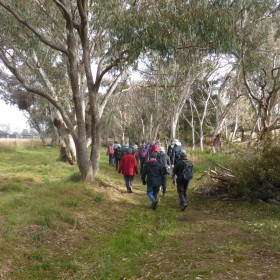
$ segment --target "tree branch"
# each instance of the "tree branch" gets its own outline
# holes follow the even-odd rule
[[[5,1],[0,0],[0,6],[1,6],[9,12],[15,19],[26,27],[34,34],[38,37],[38,39],[46,45],[52,48],[53,49],[60,51],[66,54],[67,56],[68,52],[67,49],[62,45],[58,43],[57,44],[47,39],[40,33],[29,23],[28,24],[27,20],[20,16],[11,6],[4,2]]]
[[[50,102],[55,108],[57,108],[66,124],[68,128],[72,133],[73,137],[76,135],[72,123],[66,114],[65,111],[60,103],[53,97],[48,94],[44,91],[40,89],[34,87],[27,82],[21,75],[15,66],[9,61],[4,52],[1,48],[0,50],[0,57],[5,65],[13,74],[21,84],[26,90],[44,98]]]
[[[104,75],[109,71],[115,66],[117,66],[120,62],[121,60],[126,59],[124,55],[129,53],[129,50],[127,49],[119,53],[118,57],[110,64],[106,66],[104,70],[100,73],[100,75],[96,77],[96,84],[100,84],[101,81]]]
[[[55,3],[62,12],[63,16],[68,24],[73,25],[74,28],[79,31],[80,27],[78,23],[74,21],[74,20],[71,13],[72,12],[67,9],[67,6],[64,0],[54,0]]]
[[[253,93],[249,85],[247,80],[245,71],[244,66],[243,64],[242,67],[242,72],[243,76],[244,84],[247,89],[248,93],[251,97],[253,99],[259,103],[261,102],[261,99],[259,98],[254,94]]]

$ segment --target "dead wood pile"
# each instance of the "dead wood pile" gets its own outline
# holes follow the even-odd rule
[[[198,193],[208,196],[214,196],[222,198],[227,198],[229,195],[230,188],[236,183],[236,179],[235,177],[230,170],[224,167],[220,166],[218,168],[214,169],[215,170],[209,168],[208,170],[203,172],[200,178],[198,178],[198,183],[195,189],[195,192]]]

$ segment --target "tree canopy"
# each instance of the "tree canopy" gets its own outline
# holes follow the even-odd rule
[[[193,115],[193,111],[203,107],[207,130],[218,136],[229,118],[237,124],[237,117],[229,116],[239,97],[245,98],[251,110],[255,112],[254,121],[250,126],[253,131],[258,124],[258,130],[263,133],[279,128],[278,108],[279,104],[279,0],[261,1],[244,0],[220,1],[216,0],[184,1],[142,1],[84,0],[22,1],[0,0],[1,32],[0,57],[5,69],[1,73],[1,97],[16,103],[24,101],[25,109],[40,108],[41,111],[49,112],[49,116],[65,143],[72,163],[76,160],[84,180],[91,180],[98,174],[101,140],[108,118],[120,120],[119,112],[125,112],[127,108],[116,110],[115,104],[124,105],[116,102],[122,95],[136,96],[128,100],[140,107],[146,108],[149,103],[151,110],[131,110],[130,117],[135,114],[138,135],[133,138],[157,137],[161,135],[166,138],[175,137],[180,129],[179,120],[186,116],[194,135],[198,128],[195,122],[200,114]],[[200,85],[215,85],[204,106],[199,107],[195,95],[202,91]],[[222,73],[216,58],[222,58],[223,63],[231,64],[231,70]],[[139,81],[132,81],[131,73],[136,70],[143,71]],[[216,108],[216,119],[208,109],[208,101],[215,106],[210,108]],[[203,138],[204,130],[200,129],[199,136]],[[122,137],[124,130],[123,126],[118,138]],[[88,151],[89,142],[91,147],[89,156]],[[126,125],[132,122],[125,120]],[[39,116],[34,113],[34,119]]]

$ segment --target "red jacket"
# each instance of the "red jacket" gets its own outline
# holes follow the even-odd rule
[[[134,176],[136,172],[136,174],[138,174],[138,170],[136,158],[135,159],[134,155],[130,154],[126,153],[128,154],[123,155],[120,162],[119,168],[119,172],[122,171],[122,174],[126,176]]]

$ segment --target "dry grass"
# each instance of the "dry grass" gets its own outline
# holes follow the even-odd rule
[[[0,151],[3,151],[13,149],[19,149],[30,148],[39,147],[43,146],[42,141],[39,139],[0,139]]]

